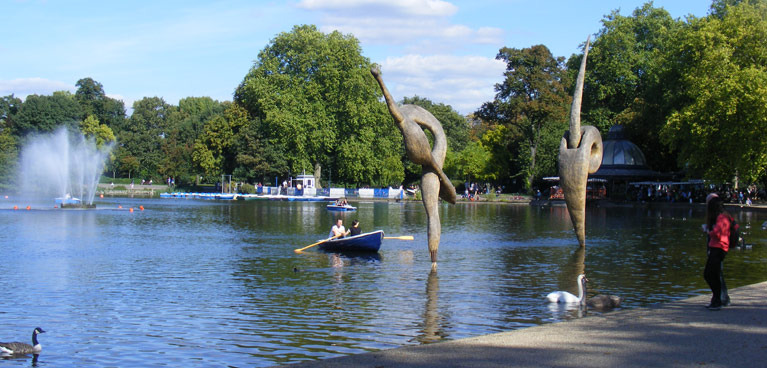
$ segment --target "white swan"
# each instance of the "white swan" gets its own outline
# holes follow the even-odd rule
[[[588,280],[587,281],[585,274],[580,274],[577,279],[578,289],[578,297],[568,292],[564,291],[557,291],[549,293],[546,297],[547,301],[551,303],[582,303],[585,293],[586,288],[585,284]]]
[[[37,335],[46,332],[39,327],[34,329],[32,337],[32,345],[26,343],[16,342],[0,342],[0,355],[5,356],[15,355],[38,354],[41,352],[41,346],[37,339]]]

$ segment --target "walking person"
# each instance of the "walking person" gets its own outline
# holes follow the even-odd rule
[[[722,306],[726,306],[730,304],[730,299],[727,290],[726,284],[723,277],[723,262],[729,249],[730,228],[733,220],[732,216],[724,210],[724,204],[722,199],[715,193],[710,193],[707,198],[706,217],[706,224],[702,226],[707,234],[707,259],[704,271],[704,278],[712,291],[712,295],[711,302],[706,308],[710,310],[719,310]]]

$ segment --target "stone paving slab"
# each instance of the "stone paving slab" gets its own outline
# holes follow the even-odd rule
[[[470,338],[426,345],[412,346],[376,352],[289,365],[290,368],[354,367],[630,367],[767,367],[767,282],[729,290],[732,301],[731,305],[719,311],[710,311],[704,308],[710,298],[708,294],[679,301],[642,308],[616,311],[569,321]]]

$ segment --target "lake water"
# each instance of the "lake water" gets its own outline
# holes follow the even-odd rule
[[[0,341],[28,341],[36,325],[48,331],[39,338],[44,347],[36,365],[56,367],[222,366],[239,367],[270,366],[469,337],[566,320],[595,312],[549,307],[543,296],[554,290],[576,291],[575,278],[584,270],[589,279],[589,295],[607,293],[625,296],[625,309],[708,293],[702,274],[704,262],[703,207],[647,208],[589,208],[587,215],[587,250],[579,251],[565,208],[501,204],[442,205],[443,231],[437,272],[432,272],[426,244],[425,214],[421,203],[355,202],[358,212],[338,214],[326,211],[325,203],[111,198],[99,200],[97,210],[53,210],[48,203],[32,205],[32,210],[11,210],[12,205],[27,206],[20,199],[0,199],[0,242],[4,258],[0,265]],[[293,250],[325,238],[336,216],[344,217],[346,225],[359,218],[364,231],[383,229],[387,236],[414,235],[415,241],[385,240],[379,254],[360,258],[326,253],[313,249],[297,255]],[[761,225],[767,218],[767,213],[739,211],[734,215],[745,228],[752,250],[731,251],[724,265],[730,288],[766,280],[767,246]],[[1,361],[2,366],[32,366],[32,357]]]

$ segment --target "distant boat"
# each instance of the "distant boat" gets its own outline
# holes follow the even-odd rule
[[[67,195],[64,197],[55,198],[55,203],[58,205],[78,205],[82,203],[81,199],[73,197]]]
[[[326,251],[341,252],[377,252],[380,248],[384,235],[383,229],[382,230],[366,233],[354,236],[330,240],[319,245],[319,248]]]
[[[343,205],[329,204],[328,206],[327,204],[327,209],[333,211],[356,211],[357,208],[353,206],[346,204],[348,205]]]
[[[345,198],[338,198],[334,203],[327,205],[327,209],[331,211],[355,211],[356,209],[357,208],[348,204]]]

